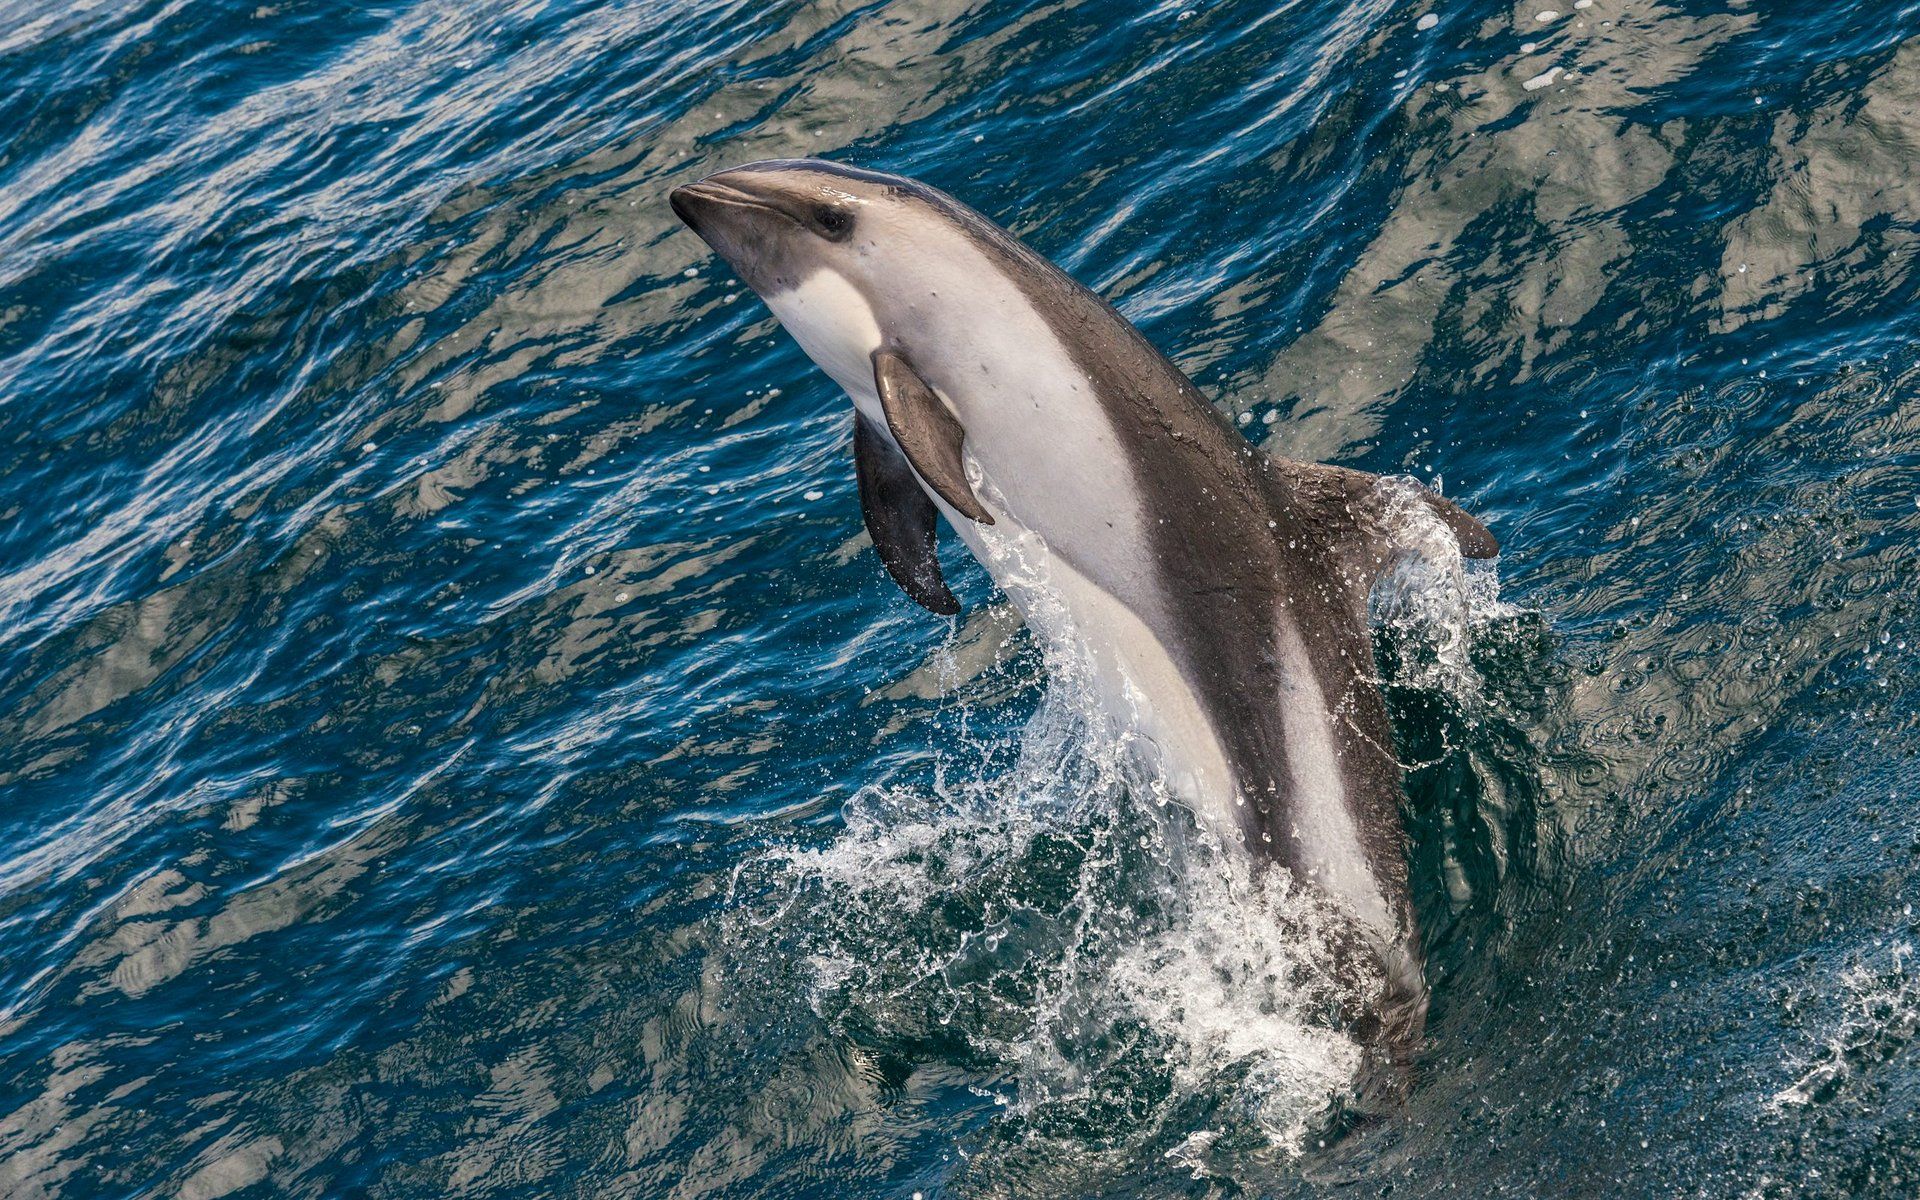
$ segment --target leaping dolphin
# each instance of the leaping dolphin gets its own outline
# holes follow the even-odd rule
[[[959,611],[935,558],[936,514],[943,515],[1035,629],[1085,663],[1108,717],[1144,737],[1170,790],[1259,860],[1282,864],[1343,912],[1385,983],[1360,1020],[1362,1038],[1400,1063],[1423,1035],[1427,998],[1421,944],[1409,895],[1401,819],[1402,775],[1374,668],[1367,613],[1369,592],[1395,551],[1387,511],[1396,487],[1369,473],[1272,457],[1249,444],[1166,357],[1104,300],[982,215],[935,188],[901,177],[814,160],[758,161],[673,190],[673,211],[727,261],[854,404],[855,471],[866,525],[885,568],[908,595],[937,614]],[[1496,540],[1477,520],[1433,492],[1416,492],[1473,558],[1497,555]]]

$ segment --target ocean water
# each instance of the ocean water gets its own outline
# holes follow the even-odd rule
[[[1171,3],[0,0],[0,1196],[210,1197],[1899,1197],[1920,1194],[1920,623],[1920,5],[1693,0]],[[804,153],[915,175],[967,199],[1113,300],[1259,442],[1280,452],[1435,482],[1490,523],[1506,551],[1490,568],[1429,554],[1381,588],[1377,647],[1408,775],[1408,847],[1434,991],[1428,1044],[1405,1111],[1336,1137],[1358,1050],[1330,1017],[1342,992],[1303,895],[1246,875],[1118,749],[964,552],[945,550],[964,616],[935,619],[897,593],[866,546],[851,477],[848,404],[666,207],[670,187],[745,160]]]

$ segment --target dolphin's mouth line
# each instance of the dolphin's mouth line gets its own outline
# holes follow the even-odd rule
[[[754,209],[774,214],[799,225],[798,220],[783,209],[750,194],[710,180],[703,180],[675,189],[675,195],[738,208]]]

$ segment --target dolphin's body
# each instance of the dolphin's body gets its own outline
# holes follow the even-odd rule
[[[806,351],[854,400],[856,471],[867,525],[888,571],[913,598],[939,614],[958,611],[934,557],[935,511],[943,515],[1033,626],[1080,655],[1111,718],[1147,739],[1166,784],[1213,826],[1263,859],[1283,864],[1342,910],[1385,981],[1365,1018],[1370,1040],[1401,1055],[1420,1038],[1427,1003],[1420,943],[1409,898],[1401,821],[1402,778],[1374,668],[1367,617],[1368,593],[1393,550],[1384,514],[1391,493],[1374,475],[1270,457],[1245,442],[1173,364],[1107,303],[978,213],[939,191],[906,179],[815,160],[756,162],[675,190],[674,211],[734,266]],[[1434,493],[1419,493],[1472,557],[1498,553],[1494,540],[1478,522]]]

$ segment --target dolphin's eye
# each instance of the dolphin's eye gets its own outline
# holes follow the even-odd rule
[[[837,240],[843,237],[850,231],[852,224],[852,217],[843,210],[832,206],[823,205],[816,209],[814,216],[816,223],[822,232],[831,239]]]

